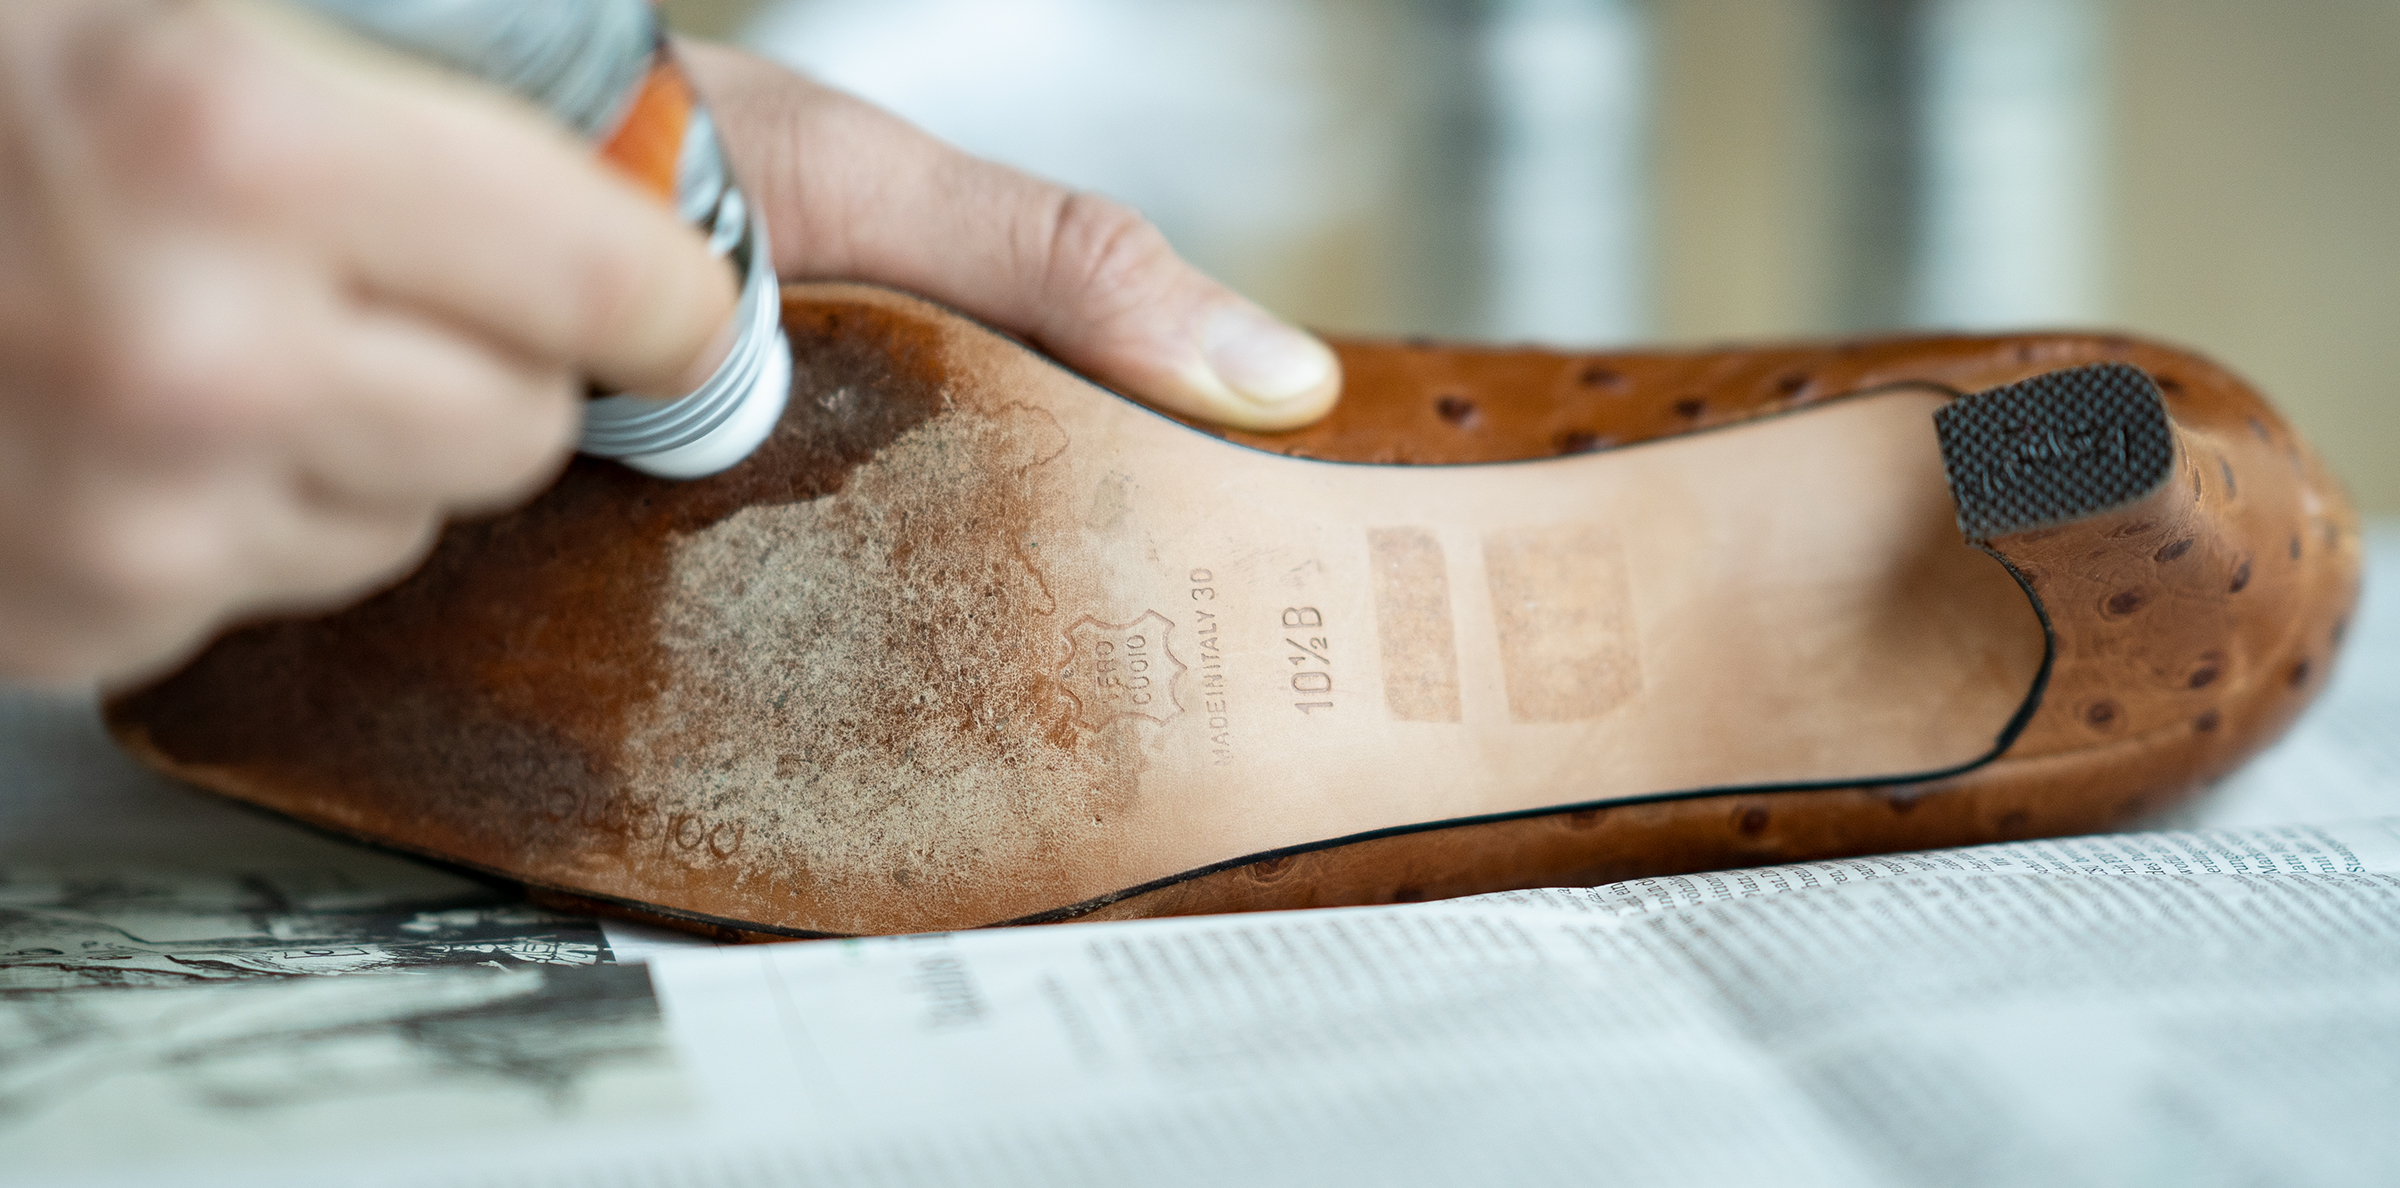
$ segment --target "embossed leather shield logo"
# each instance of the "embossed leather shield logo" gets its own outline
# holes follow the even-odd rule
[[[1162,724],[1181,711],[1176,683],[1187,667],[1172,654],[1170,640],[1174,624],[1154,610],[1129,623],[1111,624],[1086,616],[1068,629],[1069,661],[1061,677],[1076,707],[1075,718],[1083,727],[1098,728],[1121,718],[1134,717]]]

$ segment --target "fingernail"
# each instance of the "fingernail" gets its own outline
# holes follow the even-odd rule
[[[1201,331],[1203,358],[1221,381],[1241,396],[1256,404],[1279,405],[1313,392],[1331,380],[1336,363],[1329,349],[1317,339],[1250,306],[1229,305],[1212,312]]]

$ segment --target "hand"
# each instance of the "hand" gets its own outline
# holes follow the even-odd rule
[[[407,570],[449,515],[511,504],[547,482],[570,448],[586,376],[620,389],[675,393],[698,385],[724,350],[734,279],[670,213],[523,104],[380,54],[268,8],[227,0],[7,0],[0,4],[0,679],[57,683],[133,676],[175,659],[231,618],[333,604]]]
[[[810,82],[762,59],[720,46],[686,42],[678,47],[723,134],[738,179],[765,217],[781,276],[865,280],[924,294],[1025,338],[1099,381],[1172,412],[1234,427],[1262,430],[1295,428],[1323,417],[1339,395],[1339,367],[1323,343],[1273,318],[1180,260],[1154,227],[1123,206],[968,156],[867,103]]]

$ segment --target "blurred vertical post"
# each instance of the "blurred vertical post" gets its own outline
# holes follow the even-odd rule
[[[1298,313],[1315,324],[1374,332],[1470,337],[1486,333],[1492,297],[1483,224],[1492,154],[1490,88],[1476,51],[1485,22],[1485,4],[1456,0],[1315,0],[1284,7],[1313,12],[1321,34],[1326,142],[1311,170],[1329,213],[1314,238],[1342,246],[1342,270],[1306,296],[1323,314]]]
[[[1648,116],[1645,21],[1633,0],[1497,0],[1485,10],[1482,57],[1491,129],[1491,152],[1482,212],[1486,232],[1484,335],[1579,344],[1629,340],[1648,330],[1645,165]]]
[[[2089,0],[1926,0],[1918,50],[1925,65],[1921,142],[1925,167],[1914,320],[1944,327],[1989,328],[2085,322],[2101,314],[2104,92],[2100,80],[2102,14]]]
[[[1905,39],[1891,36],[1890,25],[1905,24],[1913,0],[1654,0],[1655,111],[1653,165],[1657,326],[1668,337],[1687,340],[1784,336],[1854,329],[1891,320],[1908,271],[1893,264],[1893,250],[1906,254],[1913,188]]]
[[[733,37],[766,0],[658,0],[658,9],[667,25],[681,35],[722,40]]]
[[[1836,255],[1825,263],[1823,329],[1849,331],[1892,327],[1910,322],[1927,174],[1923,134],[1926,121],[1925,99],[1931,76],[1919,47],[1928,7],[1943,0],[1836,0],[1826,6],[1823,72],[1826,164],[1838,192],[1827,208],[1828,230]]]

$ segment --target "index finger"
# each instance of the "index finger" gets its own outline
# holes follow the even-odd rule
[[[330,160],[322,168],[327,200],[315,216],[363,287],[375,296],[425,312],[532,358],[568,364],[613,389],[674,396],[699,385],[713,366],[734,309],[737,278],[727,261],[711,255],[699,232],[543,116],[506,96],[369,52],[331,45],[323,55],[302,55],[331,100],[315,117]]]

